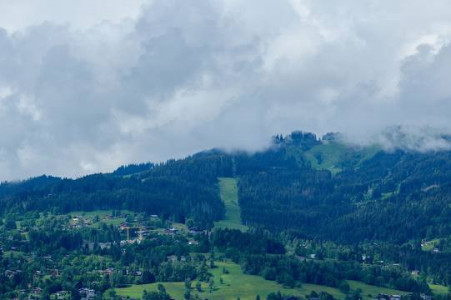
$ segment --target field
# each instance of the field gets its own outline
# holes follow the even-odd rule
[[[78,216],[82,216],[85,218],[91,219],[91,220],[96,216],[98,216],[100,220],[97,225],[100,226],[102,222],[103,223],[107,225],[119,226],[121,223],[125,221],[125,217],[119,217],[108,219],[104,218],[108,215],[112,216],[112,210],[97,210],[93,211],[74,211],[67,214],[73,217]],[[129,211],[125,210],[120,210],[121,214],[129,214],[133,216],[134,212]]]
[[[433,239],[435,240],[427,241],[422,243],[422,250],[425,251],[432,251],[439,243],[440,242],[439,239]]]
[[[346,296],[336,289],[328,287],[310,284],[303,284],[302,288],[296,289],[287,289],[273,281],[268,281],[259,276],[247,275],[242,272],[240,266],[236,264],[228,262],[217,262],[217,267],[211,271],[214,277],[215,287],[211,294],[206,283],[202,283],[202,292],[199,294],[195,288],[196,281],[192,283],[192,294],[198,294],[202,298],[207,298],[211,300],[230,299],[237,299],[238,296],[243,300],[254,300],[258,293],[264,300],[269,293],[279,291],[285,294],[304,296],[315,290],[316,292],[325,291],[337,298],[343,299]],[[151,291],[157,289],[157,283],[152,284],[140,285],[134,285],[128,288],[116,289],[117,294],[121,296],[129,296],[133,298],[140,298],[144,290]],[[165,283],[163,284],[170,295],[177,300],[182,299],[185,291],[185,286],[183,282]],[[230,272],[227,274],[223,274],[223,268],[225,268]],[[220,283],[220,278],[223,278],[223,284]]]
[[[392,295],[405,295],[409,293],[401,291],[398,290],[380,287],[375,286],[366,284],[362,282],[356,281],[348,280],[348,282],[351,288],[351,290],[361,289],[362,291],[361,295],[363,300],[372,299],[380,293],[382,293]]]
[[[215,228],[226,228],[244,230],[242,231],[248,230],[246,226],[241,224],[240,212],[240,208],[238,203],[237,178],[219,178],[219,182],[220,194],[221,199],[224,203],[226,211],[224,220],[219,221],[215,223]]]
[[[331,142],[322,144],[313,147],[304,153],[304,157],[310,162],[312,167],[319,170],[326,169],[330,171],[335,174],[341,171],[341,167],[340,164],[344,161],[355,161],[359,164],[375,155],[380,149],[376,146],[367,147],[361,150],[358,155],[356,155],[354,149],[350,148],[344,144],[335,142]]]
[[[192,282],[192,294],[199,294],[200,297],[215,300],[237,299],[237,297],[244,300],[254,300],[258,293],[263,300],[269,293],[279,291],[284,294],[295,295],[304,297],[314,291],[319,292],[324,291],[332,295],[338,299],[344,299],[346,296],[337,289],[325,286],[310,284],[303,284],[301,288],[289,289],[273,281],[268,281],[258,276],[248,275],[243,273],[239,265],[229,262],[217,262],[217,267],[210,272],[214,275],[215,287],[211,294],[206,283],[202,283],[202,292],[198,293],[195,289],[196,281]],[[358,289],[362,290],[361,296],[363,300],[368,300],[381,293],[396,295],[404,295],[408,293],[393,289],[379,287],[366,284],[361,282],[348,280],[352,292]],[[129,296],[133,298],[140,298],[144,290],[151,291],[157,290],[157,283],[142,285],[134,285],[126,288],[116,289],[117,294],[121,296]],[[172,282],[168,283],[163,283],[168,293],[177,300],[182,299],[185,291],[185,286],[183,282]],[[222,274],[223,267],[228,270],[230,274]],[[446,293],[440,285],[440,293]],[[223,278],[223,284],[220,283],[220,278]]]
[[[438,294],[445,295],[449,293],[449,291],[448,287],[441,285],[429,284],[431,285],[429,285],[431,289],[434,294]]]

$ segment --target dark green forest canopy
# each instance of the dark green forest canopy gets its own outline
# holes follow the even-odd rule
[[[214,221],[223,218],[224,207],[218,195],[217,177],[239,177],[239,201],[243,223],[278,231],[289,230],[303,237],[316,237],[348,243],[364,240],[387,240],[400,243],[415,239],[430,239],[450,236],[451,229],[451,151],[445,151],[420,153],[398,150],[386,152],[376,146],[366,147],[351,147],[340,142],[338,134],[329,134],[320,139],[310,133],[294,132],[287,136],[274,136],[271,148],[255,153],[238,152],[228,153],[218,150],[205,151],[180,160],[171,160],[161,164],[142,164],[121,167],[111,174],[94,174],[74,180],[43,176],[16,183],[4,183],[0,185],[1,212],[43,211],[48,210],[62,213],[76,210],[123,209],[158,214],[182,222],[188,218],[193,219],[198,229],[211,228]]]

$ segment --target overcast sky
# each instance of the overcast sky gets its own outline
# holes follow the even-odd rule
[[[451,134],[451,2],[447,0],[326,0],[208,0],[185,1],[165,0],[0,0],[0,180],[11,180],[44,174],[75,177],[94,172],[110,171],[122,164],[178,158],[197,151],[214,147],[254,150],[265,148],[272,134],[285,133],[298,129],[323,134],[330,131],[341,131],[353,142],[366,143],[370,140],[387,140],[385,133],[395,126],[400,126],[410,135],[402,141],[423,149],[448,147],[436,134]]]

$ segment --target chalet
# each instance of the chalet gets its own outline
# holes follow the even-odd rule
[[[103,243],[102,242],[98,243],[98,244],[100,248],[100,249],[104,250],[102,249],[110,249],[111,247],[111,243],[109,242]]]
[[[421,299],[426,300],[433,300],[433,297],[422,293],[421,292],[420,297]]]
[[[176,255],[170,255],[172,256],[168,256],[167,259],[168,261],[175,262],[179,259],[178,258]]]
[[[90,300],[95,298],[95,290],[86,288],[82,288],[78,290],[79,294],[81,298],[81,300]]]
[[[174,228],[169,228],[171,229],[166,229],[165,232],[169,234],[176,234],[178,233],[178,229]]]
[[[59,277],[60,275],[60,271],[57,269],[49,269],[48,272],[50,276]]]
[[[5,272],[5,276],[11,279],[15,275],[19,272],[15,270],[6,270]]]
[[[59,291],[55,293],[56,299],[59,300],[70,299],[70,293],[67,291]]]
[[[145,235],[148,233],[144,230],[140,230],[136,232],[138,236],[139,241],[140,240],[143,240]]]
[[[391,295],[380,293],[377,297],[372,300],[401,300],[401,296],[399,295]]]

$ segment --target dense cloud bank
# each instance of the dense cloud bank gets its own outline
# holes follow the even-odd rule
[[[400,139],[403,148],[426,150],[449,148],[448,141],[441,136],[451,133],[451,85],[448,78],[451,73],[451,4],[448,0],[426,1],[287,1],[177,1],[173,0],[131,1],[135,7],[128,12],[121,1],[94,1],[92,12],[87,1],[79,2],[91,14],[52,4],[53,0],[21,1],[22,7],[11,7],[6,3],[1,16],[10,13],[7,20],[18,19],[27,6],[36,16],[31,24],[0,24],[0,56],[0,179],[13,179],[47,173],[65,176],[75,176],[98,171],[109,171],[121,164],[144,161],[158,161],[213,147],[254,150],[266,147],[271,135],[298,129],[320,133],[339,130],[353,143],[381,142],[393,148]],[[108,2],[110,9],[102,14],[101,6]],[[389,133],[392,126],[398,126],[395,134]]]

